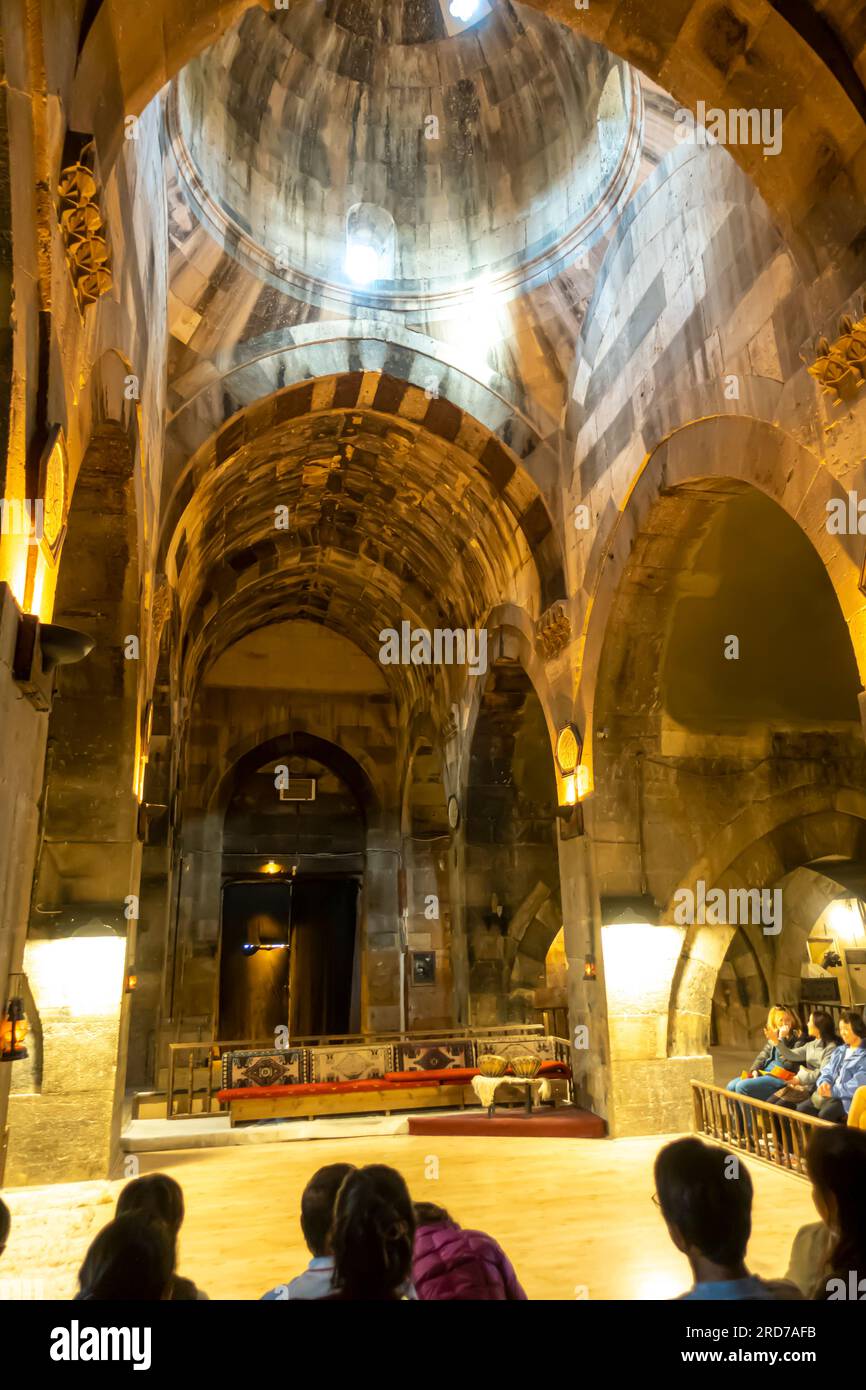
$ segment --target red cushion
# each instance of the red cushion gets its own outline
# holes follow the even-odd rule
[[[567,1078],[571,1076],[571,1069],[568,1064],[560,1061],[552,1060],[542,1062],[539,1074],[550,1077],[558,1077]]]
[[[221,1101],[268,1098],[303,1097],[319,1095],[382,1092],[405,1089],[408,1084],[418,1085],[417,1077],[411,1083],[381,1079],[370,1079],[340,1082],[293,1084],[225,1089],[217,1092],[217,1098]]]
[[[397,1084],[423,1084],[427,1082],[443,1084],[467,1085],[478,1072],[478,1068],[445,1068],[438,1069],[392,1072],[386,1073],[386,1079]]]

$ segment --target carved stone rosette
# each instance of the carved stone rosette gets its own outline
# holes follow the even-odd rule
[[[817,379],[826,393],[834,398],[837,405],[851,400],[866,383],[866,316],[855,323],[849,316],[844,316],[839,323],[840,335],[832,345],[824,338],[819,339],[816,345],[817,358],[814,364],[808,366],[808,372]]]
[[[546,610],[537,621],[535,628],[536,648],[546,661],[559,655],[569,643],[571,636],[571,626],[564,601],[557,601]]]
[[[68,266],[78,307],[80,312],[108,291],[112,286],[106,230],[99,204],[96,177],[84,162],[76,162],[61,170],[58,187],[59,202],[58,217]]]

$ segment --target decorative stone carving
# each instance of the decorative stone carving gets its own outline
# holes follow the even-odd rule
[[[807,369],[820,383],[824,391],[835,398],[835,405],[851,400],[866,382],[866,316],[855,323],[849,316],[844,316],[839,323],[840,335],[832,345],[823,337],[816,344],[817,358]]]
[[[163,574],[157,577],[152,602],[152,622],[155,644],[158,649],[161,640],[164,627],[170,615],[172,606],[172,591],[167,577]]]
[[[552,659],[564,650],[571,638],[571,626],[564,601],[557,601],[544,612],[536,623],[536,648],[546,660]]]
[[[58,187],[59,202],[58,217],[68,266],[79,311],[82,315],[85,308],[108,291],[112,284],[106,231],[98,200],[98,188],[96,178],[86,162],[92,149],[91,145],[84,148],[77,162],[61,170]]]

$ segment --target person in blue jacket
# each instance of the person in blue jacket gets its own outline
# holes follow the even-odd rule
[[[821,1119],[845,1122],[856,1090],[866,1084],[866,1024],[860,1014],[853,1010],[845,1010],[840,1014],[839,1031],[844,1046],[837,1048],[818,1076],[814,1094],[798,1105],[797,1110],[809,1114],[818,1114]]]

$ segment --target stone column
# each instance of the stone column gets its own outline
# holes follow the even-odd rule
[[[361,1025],[363,1031],[376,1033],[399,1030],[401,1026],[401,964],[399,866],[399,833],[371,828],[368,832],[364,894],[365,916],[362,939],[362,963]]]
[[[28,1185],[110,1177],[119,1127],[118,1093],[122,1094],[123,1078],[117,1061],[123,1050],[126,940],[121,933],[88,936],[36,934],[32,930],[25,951],[25,970],[39,1008],[43,1048],[38,1088],[10,1098],[10,1139],[6,1180],[11,1185]]]
[[[691,1080],[713,1081],[712,1061],[706,1051],[712,985],[706,994],[707,962],[683,955],[686,928],[678,925],[620,921],[602,928],[611,1048],[613,1101],[618,1135],[670,1133],[692,1129]],[[678,1029],[670,1025],[675,991],[681,1000],[697,976],[702,1004],[698,1027],[688,1030],[688,1038],[678,1037]],[[714,980],[717,966],[711,968]]]
[[[604,969],[600,940],[600,917],[592,863],[592,848],[587,834],[559,840],[559,860],[565,949],[568,966],[568,999],[573,1071],[576,1103],[605,1118],[612,1133],[615,1121],[611,1084],[611,1071]],[[595,979],[588,977],[586,970],[594,965]]]

